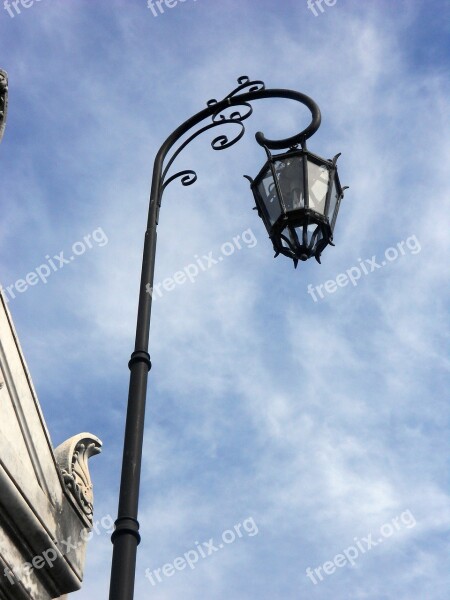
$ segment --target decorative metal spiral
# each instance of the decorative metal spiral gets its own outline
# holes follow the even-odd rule
[[[247,92],[253,92],[260,91],[265,89],[265,84],[262,80],[250,81],[249,76],[240,76],[237,80],[239,85],[231,92],[225,97],[225,99],[234,97],[235,96],[244,90]],[[207,102],[208,107],[218,103],[216,99],[212,99]]]
[[[161,167],[161,191],[173,180],[180,178],[183,185],[191,185],[197,179],[195,172],[183,170],[166,180],[169,169],[182,150],[192,141],[202,133],[216,127],[224,125],[235,125],[239,128],[237,134],[232,137],[225,133],[215,137],[210,144],[214,150],[223,150],[231,147],[241,139],[245,132],[244,121],[252,115],[253,109],[250,101],[261,98],[284,98],[294,100],[301,103],[311,111],[312,119],[310,124],[304,130],[289,138],[279,140],[267,139],[261,131],[256,134],[256,141],[265,148],[275,149],[292,148],[299,144],[306,149],[306,140],[319,128],[321,119],[320,110],[316,103],[309,97],[304,94],[292,90],[278,89],[266,89],[264,82],[260,80],[251,81],[248,76],[242,76],[237,79],[238,86],[220,101],[213,98],[207,102],[207,108],[202,111],[186,122],[175,132],[173,142],[177,142],[183,135],[206,119],[210,118],[211,122],[195,131],[175,150],[166,162],[164,158],[165,167]],[[172,141],[170,137],[167,149],[172,148]],[[195,179],[191,178],[195,175]]]
[[[245,128],[243,121],[249,118],[253,112],[253,108],[249,102],[243,101],[241,104],[229,105],[214,112],[211,116],[211,122],[196,131],[192,134],[175,150],[165,166],[162,175],[162,190],[164,190],[170,183],[176,179],[181,178],[181,183],[186,186],[191,185],[197,180],[197,176],[194,170],[184,170],[176,173],[166,180],[165,179],[170,168],[175,160],[184,148],[197,137],[206,131],[215,127],[227,125],[238,126],[239,129],[236,135],[232,137],[226,134],[222,134],[214,138],[211,142],[212,149],[219,151],[229,148],[239,141],[245,135]],[[240,76],[237,81],[239,85],[223,99],[225,100],[234,98],[245,90],[245,92],[254,92],[266,89],[263,81],[251,81],[249,77],[245,76]],[[207,107],[211,108],[220,103],[215,99],[210,99],[207,103]],[[232,113],[227,114],[231,107]]]
[[[166,186],[170,184],[174,180],[181,177],[181,182],[183,186],[188,186],[194,184],[197,180],[197,175],[195,171],[191,170],[183,170],[171,176],[168,180],[163,183],[162,189],[164,190]]]

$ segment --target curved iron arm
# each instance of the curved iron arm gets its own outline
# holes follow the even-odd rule
[[[161,193],[169,182],[161,185],[170,167],[183,149],[194,139],[204,132],[217,126],[228,124],[236,124],[240,126],[241,130],[237,137],[230,141],[223,135],[214,139],[211,145],[216,150],[221,150],[229,147],[241,139],[245,131],[242,121],[248,118],[253,111],[250,101],[265,98],[283,98],[295,100],[306,106],[311,111],[312,119],[307,128],[295,135],[288,138],[276,140],[266,138],[262,132],[258,132],[255,137],[259,145],[274,150],[289,148],[303,143],[317,131],[321,123],[321,115],[319,107],[310,97],[297,91],[284,89],[267,89],[262,81],[250,81],[248,77],[243,76],[238,79],[239,86],[221,101],[211,100],[207,103],[208,107],[187,120],[174,131],[162,145],[155,159],[151,200],[157,196],[160,200]],[[213,122],[192,134],[174,153],[163,171],[163,164],[169,151],[180,138],[197,125],[211,116]],[[227,118],[222,114],[225,109],[242,106],[248,109],[246,115],[237,110]],[[240,93],[246,89],[250,90],[245,93]]]
[[[271,149],[283,149],[302,144],[317,131],[321,122],[320,109],[310,97],[296,91],[283,89],[266,89],[263,81],[251,81],[247,76],[238,78],[238,86],[221,101],[209,100],[207,107],[184,122],[167,138],[158,151],[154,163],[147,228],[144,245],[135,344],[129,363],[130,379],[118,514],[111,540],[114,545],[111,575],[110,600],[133,600],[133,594],[137,545],[140,541],[139,524],[137,520],[147,381],[151,364],[148,349],[159,210],[163,193],[166,187],[178,177],[185,186],[195,183],[197,177],[196,172],[190,169],[178,172],[167,178],[170,168],[177,157],[188,144],[202,133],[221,125],[231,124],[239,127],[239,133],[231,140],[225,135],[220,135],[211,142],[213,149],[222,150],[231,146],[243,137],[245,130],[243,123],[253,112],[250,101],[268,98],[283,98],[295,100],[308,107],[312,116],[311,123],[302,131],[291,137],[279,140],[267,139],[260,131],[256,135],[256,140],[262,146]],[[164,164],[171,149],[185,134],[210,117],[212,122],[195,131],[187,138]],[[241,107],[226,117],[224,111],[233,107]]]
[[[215,138],[211,144],[214,150],[221,150],[229,147],[241,139],[245,131],[243,123],[252,113],[251,101],[267,98],[283,98],[295,100],[308,107],[312,117],[311,123],[305,129],[293,136],[278,140],[268,139],[259,131],[255,137],[260,146],[279,150],[302,144],[317,131],[321,123],[321,114],[318,105],[307,95],[293,90],[281,89],[266,89],[263,81],[251,81],[246,75],[237,79],[239,85],[221,101],[208,100],[207,107],[184,122],[167,138],[158,151],[154,163],[147,228],[147,232],[152,232],[156,240],[156,231],[163,192],[169,183],[180,177],[183,185],[192,185],[197,179],[197,174],[191,170],[183,170],[164,180],[171,165],[185,147],[203,132],[221,125],[232,124],[241,126],[240,133],[230,141],[227,136],[223,135]],[[141,281],[140,308],[142,300],[143,307],[141,312],[142,318],[137,323],[135,352],[148,348],[151,308],[151,295],[148,290],[153,288],[155,250],[149,249],[148,254],[151,264],[144,263],[147,268],[146,279]],[[175,144],[188,132],[210,116],[213,121],[192,134],[173,154],[164,167],[164,163],[168,154]],[[235,111],[227,118],[222,114],[226,109],[244,106],[248,111],[243,114],[239,111]]]

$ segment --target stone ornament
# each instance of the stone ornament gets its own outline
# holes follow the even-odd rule
[[[55,457],[60,470],[65,487],[69,491],[77,506],[88,520],[91,525],[93,521],[93,487],[90,476],[88,465],[89,458],[101,452],[101,442],[97,437],[87,433],[82,433],[68,439],[54,450]]]

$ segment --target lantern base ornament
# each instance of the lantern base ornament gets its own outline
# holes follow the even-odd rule
[[[313,214],[309,214],[305,212],[300,220],[293,223],[286,222],[284,228],[278,232],[273,234],[271,238],[275,252],[275,257],[282,254],[293,260],[296,269],[299,261],[305,261],[313,257],[321,264],[320,256],[327,245],[333,245],[331,228],[327,222],[318,220],[317,216]]]

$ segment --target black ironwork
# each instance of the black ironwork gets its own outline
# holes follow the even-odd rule
[[[339,180],[336,163],[340,153],[331,160],[324,159],[308,151],[304,140],[301,149],[294,147],[284,154],[272,155],[269,149],[264,145],[268,160],[255,179],[245,176],[250,182],[259,216],[264,222],[275,251],[275,257],[282,254],[292,259],[296,268],[299,260],[305,261],[313,257],[320,263],[321,254],[327,245],[333,245],[333,232],[336,219],[346,187],[342,187]],[[310,169],[319,169],[322,176],[321,180],[310,181]],[[291,171],[288,189],[283,189],[282,181],[286,179],[286,171]],[[319,199],[314,189],[315,184],[319,186],[321,193]]]
[[[111,573],[110,600],[133,600],[137,545],[140,541],[139,524],[137,520],[147,381],[151,365],[148,348],[152,302],[152,289],[154,275],[158,220],[163,192],[170,183],[179,178],[184,186],[192,185],[197,179],[196,172],[190,169],[181,171],[169,176],[169,171],[175,160],[186,146],[201,134],[222,125],[232,125],[238,127],[238,133],[233,137],[222,134],[212,140],[211,145],[214,150],[222,150],[230,147],[241,139],[245,131],[244,122],[252,113],[251,101],[266,98],[285,98],[298,101],[310,109],[312,116],[311,124],[297,135],[281,140],[269,140],[260,131],[256,136],[257,142],[268,149],[286,149],[305,142],[320,126],[320,110],[312,99],[296,91],[281,89],[266,89],[263,81],[251,81],[247,76],[238,78],[238,86],[221,101],[213,99],[207,102],[207,107],[180,125],[163,143],[155,158],[153,172],[147,227],[144,244],[135,344],[135,348],[129,363],[130,377],[118,513],[112,540],[114,547]],[[168,158],[169,153],[178,141],[208,118],[211,122],[194,131]]]
[[[0,142],[1,142],[6,124],[7,113],[8,103],[8,81],[7,74],[4,70],[0,69]]]

